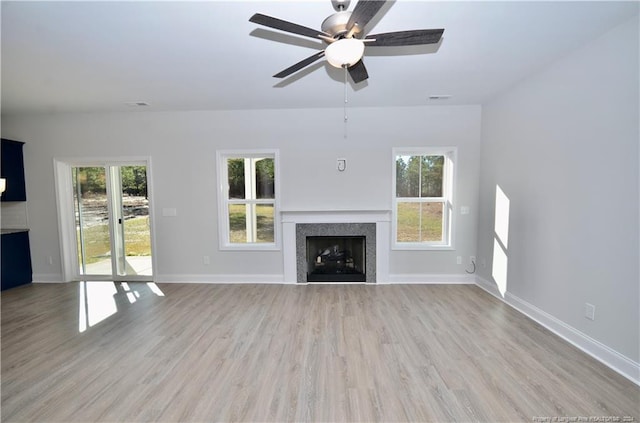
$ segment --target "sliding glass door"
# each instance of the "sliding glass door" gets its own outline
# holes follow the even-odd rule
[[[131,279],[150,279],[152,275],[151,229],[148,196],[147,169],[146,165],[71,166],[71,172],[77,253],[77,274],[83,279],[98,277],[116,280]]]

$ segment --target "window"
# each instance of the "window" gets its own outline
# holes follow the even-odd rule
[[[266,151],[218,151],[219,187],[220,187],[219,208],[220,247],[224,249],[277,249],[278,241],[278,234],[276,222],[277,210],[277,151],[272,150]]]
[[[394,178],[393,189],[393,249],[452,249],[453,207],[455,148],[429,148],[427,149],[393,149]]]

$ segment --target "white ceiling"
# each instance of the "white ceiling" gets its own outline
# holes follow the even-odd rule
[[[255,11],[317,29],[333,9],[329,0],[298,1],[120,2],[50,2],[2,1],[2,93],[2,113],[111,111],[140,110],[127,106],[126,102],[145,101],[151,105],[144,110],[197,110],[342,107],[344,92],[344,73],[321,61],[282,81],[271,76],[322,48],[321,42],[261,27],[247,21]],[[639,12],[639,2],[551,2],[479,2],[398,0],[385,6],[367,28],[368,33],[430,28],[445,28],[443,39],[438,46],[393,48],[367,47],[364,58],[370,77],[367,82],[349,86],[350,106],[410,106],[432,104],[481,104],[507,88]],[[451,94],[451,100],[428,101],[430,94]]]

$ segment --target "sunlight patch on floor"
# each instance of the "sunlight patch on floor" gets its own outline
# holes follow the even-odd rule
[[[150,296],[165,297],[165,295],[159,287],[153,282],[145,283],[130,284],[126,282],[92,281],[83,281],[79,283],[79,306],[78,329],[81,333],[119,312],[118,305],[126,307],[126,303],[133,304],[144,295]],[[125,297],[128,301],[123,301]]]
[[[155,283],[151,282],[147,283],[147,285],[152,292],[158,296],[160,296],[164,297],[165,295]]]
[[[80,293],[79,297],[80,301],[79,332],[83,332],[88,328],[106,319],[118,311],[114,296],[117,292],[117,288],[113,282],[90,282],[80,282]]]

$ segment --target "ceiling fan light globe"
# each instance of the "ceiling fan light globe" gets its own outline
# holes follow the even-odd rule
[[[364,42],[355,38],[346,38],[337,41],[327,46],[325,50],[325,56],[328,62],[334,67],[341,68],[344,66],[351,66],[358,62],[362,57],[364,53]]]

